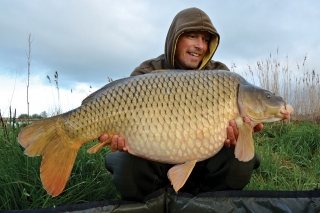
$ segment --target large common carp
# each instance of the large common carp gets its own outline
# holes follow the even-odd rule
[[[25,149],[25,154],[32,156],[43,155],[40,170],[42,183],[47,192],[53,196],[59,195],[63,190],[70,175],[79,148],[85,143],[97,138],[106,132],[111,137],[116,133],[126,138],[126,144],[129,153],[151,160],[174,164],[178,164],[169,170],[168,176],[176,192],[184,185],[196,162],[204,160],[214,155],[223,147],[226,136],[226,128],[230,120],[235,119],[239,130],[239,135],[235,149],[235,156],[242,161],[248,161],[254,157],[254,147],[251,127],[242,121],[241,117],[248,116],[254,123],[278,121],[289,117],[293,109],[280,97],[267,90],[262,89],[249,83],[241,76],[233,72],[212,70],[196,71],[162,71],[121,79],[108,84],[85,99],[80,107],[60,115],[37,121],[26,127],[19,133],[18,140]],[[92,149],[100,149],[100,144]]]

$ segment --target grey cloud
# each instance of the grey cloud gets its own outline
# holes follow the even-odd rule
[[[269,1],[248,1],[244,3],[239,1],[214,2],[200,1],[194,4],[194,1],[188,0],[183,3],[168,1],[78,1],[24,1],[14,0],[0,3],[0,12],[5,19],[0,20],[1,33],[0,46],[0,72],[8,72],[26,74],[26,63],[27,37],[30,32],[34,37],[32,45],[32,72],[44,77],[58,71],[62,87],[71,88],[78,82],[85,82],[93,86],[103,86],[108,76],[115,79],[130,75],[131,71],[143,61],[159,55],[163,52],[166,33],[174,16],[182,9],[195,6],[208,13],[221,36],[220,46],[214,58],[223,62],[230,66],[231,62],[251,63],[269,56],[270,51],[275,54],[278,47],[282,58],[288,53],[290,59],[296,61],[301,60],[307,52],[310,56],[310,65],[317,69],[320,65],[315,56],[320,53],[318,27],[320,20],[320,16],[317,9],[320,4],[316,1],[297,1],[283,2],[273,0]]]

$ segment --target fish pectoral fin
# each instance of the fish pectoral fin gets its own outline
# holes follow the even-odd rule
[[[236,144],[234,153],[236,158],[240,161],[242,161],[246,162],[250,160],[254,157],[254,145],[252,133],[252,127],[247,123],[243,122],[242,118],[237,118],[236,121],[239,134]]]
[[[87,153],[91,154],[95,154],[97,152],[102,148],[105,146],[109,145],[111,143],[112,139],[112,137],[109,137],[108,139],[104,141],[97,144],[96,144],[87,150]]]
[[[188,161],[183,164],[176,165],[174,166],[170,169],[169,170],[167,175],[170,180],[173,187],[176,192],[184,185],[193,169],[197,161],[195,160],[191,161]]]

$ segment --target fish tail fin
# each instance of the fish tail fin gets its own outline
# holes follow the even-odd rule
[[[61,130],[59,123],[59,116],[36,121],[26,127],[19,133],[18,140],[19,142],[25,149],[24,153],[29,156],[37,156],[42,155],[42,161],[40,169],[40,174],[43,185],[47,192],[54,197],[60,194],[64,189],[71,172],[77,154],[80,147],[79,143],[71,143],[66,135]]]
[[[247,123],[243,122],[242,117],[241,119],[240,117],[236,119],[237,127],[239,131],[239,135],[237,141],[234,153],[235,153],[235,157],[240,161],[242,161],[246,162],[250,160],[254,157],[254,145],[252,133],[252,127]]]

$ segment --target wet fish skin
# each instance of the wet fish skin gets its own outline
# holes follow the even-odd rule
[[[282,98],[249,84],[244,78],[234,72],[210,70],[212,71],[168,71],[158,72],[117,80],[107,85],[84,100],[83,105],[73,110],[57,116],[38,121],[28,126],[21,131],[18,137],[18,142],[25,148],[25,153],[30,156],[42,155],[43,159],[40,169],[42,182],[47,192],[53,196],[57,196],[62,192],[69,177],[79,148],[85,143],[94,139],[105,133],[111,137],[115,134],[122,135],[126,140],[126,145],[130,153],[151,160],[179,165],[172,168],[168,174],[177,192],[182,186],[192,170],[195,163],[213,156],[221,149],[226,138],[226,130],[229,120],[244,116],[248,116],[256,122],[273,121],[284,119],[289,116],[291,112]],[[237,155],[240,160],[250,160],[254,153],[251,128],[239,123],[239,128],[244,127],[239,137],[236,148],[240,147]],[[254,101],[255,93],[261,96],[260,104]],[[263,93],[268,93],[268,98],[264,97]],[[245,101],[239,100],[240,96]],[[255,109],[259,109],[256,114]]]

